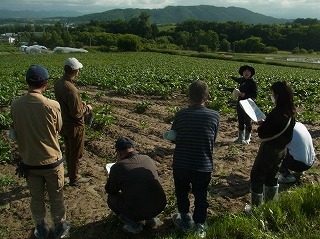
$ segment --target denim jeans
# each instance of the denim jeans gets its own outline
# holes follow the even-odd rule
[[[191,188],[195,200],[194,204],[194,208],[193,219],[195,223],[205,223],[207,215],[207,209],[209,205],[207,201],[207,191],[211,178],[211,172],[200,172],[191,170],[176,168],[173,171],[176,199],[177,197],[178,211],[181,213],[188,213],[190,209],[190,201],[188,195]]]

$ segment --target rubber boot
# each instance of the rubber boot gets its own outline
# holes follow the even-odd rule
[[[238,138],[237,138],[233,141],[239,143],[244,143],[245,137],[245,131],[243,130],[244,131],[239,131],[238,134]]]
[[[264,191],[265,203],[271,200],[276,200],[278,197],[279,183],[278,185],[270,187],[266,186],[264,186]]]
[[[244,139],[245,144],[249,144],[251,140],[251,133],[247,131],[245,131],[245,141]]]
[[[263,196],[264,196],[263,194],[259,194],[251,191],[251,205],[254,206],[258,206],[263,204],[264,203]]]
[[[253,214],[252,213],[252,206],[258,206],[263,204],[264,203],[263,196],[264,196],[263,194],[259,194],[251,191],[251,206],[250,204],[246,204],[244,208],[244,212],[248,214],[249,215]]]

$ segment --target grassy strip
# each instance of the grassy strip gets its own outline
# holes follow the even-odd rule
[[[320,238],[320,189],[319,185],[309,184],[303,187],[296,188],[291,191],[281,193],[278,201],[273,201],[265,205],[253,209],[252,215],[249,216],[244,213],[233,214],[227,213],[208,220],[209,227],[207,233],[207,238],[217,238],[221,239],[240,238],[250,238],[254,239],[261,238]],[[193,232],[188,233],[188,235],[182,237],[172,231],[166,235],[159,235],[158,239],[189,238],[195,238]]]

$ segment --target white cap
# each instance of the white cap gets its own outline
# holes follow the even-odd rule
[[[71,67],[72,70],[77,70],[82,68],[83,67],[82,63],[81,63],[75,58],[69,58],[65,61],[64,66],[66,66],[66,65]]]

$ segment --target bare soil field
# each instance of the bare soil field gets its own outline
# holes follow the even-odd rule
[[[171,167],[174,145],[162,138],[162,132],[170,129],[171,124],[169,119],[172,114],[169,109],[175,107],[186,107],[188,102],[186,95],[175,95],[168,99],[163,99],[159,97],[134,95],[128,96],[116,96],[111,93],[102,92],[94,88],[84,90],[92,97],[98,93],[102,95],[97,102],[93,103],[94,107],[100,104],[107,104],[113,106],[112,114],[116,117],[116,122],[109,127],[96,127],[94,122],[91,129],[87,129],[85,145],[85,154],[81,161],[81,175],[92,178],[90,182],[74,187],[65,186],[65,201],[67,209],[67,218],[73,226],[69,238],[154,238],[159,232],[174,228],[170,215],[176,211],[175,202],[173,180]],[[158,230],[146,230],[140,235],[134,237],[121,231],[121,224],[111,212],[106,203],[106,195],[104,189],[107,177],[105,170],[105,164],[115,159],[114,141],[120,136],[129,136],[136,142],[136,148],[139,153],[150,155],[156,162],[161,182],[167,194],[168,204],[166,209],[160,216],[164,223]],[[245,203],[250,203],[250,186],[249,177],[251,168],[259,146],[256,130],[258,126],[254,125],[252,140],[249,145],[236,144],[231,141],[237,134],[237,128],[236,113],[227,115],[221,114],[220,130],[217,140],[214,155],[215,170],[212,175],[212,180],[209,190],[209,215],[217,215],[227,212],[237,213],[243,210]],[[15,179],[13,184],[0,189],[0,237],[10,239],[34,238],[33,233],[34,227],[29,209],[30,195],[25,181],[15,176],[15,165],[11,164],[1,165],[1,175],[12,175]],[[320,173],[315,169],[320,166],[317,160],[314,166],[301,180],[294,185],[280,187],[281,191],[288,190],[293,186],[297,186],[312,182],[319,183],[320,179]],[[306,124],[313,138],[315,146],[319,147],[320,141],[320,127]],[[139,114],[135,112],[135,107],[143,100],[151,103],[150,107],[143,113]],[[7,137],[8,132],[3,131],[1,137]],[[48,219],[50,224],[50,216],[48,212]]]

